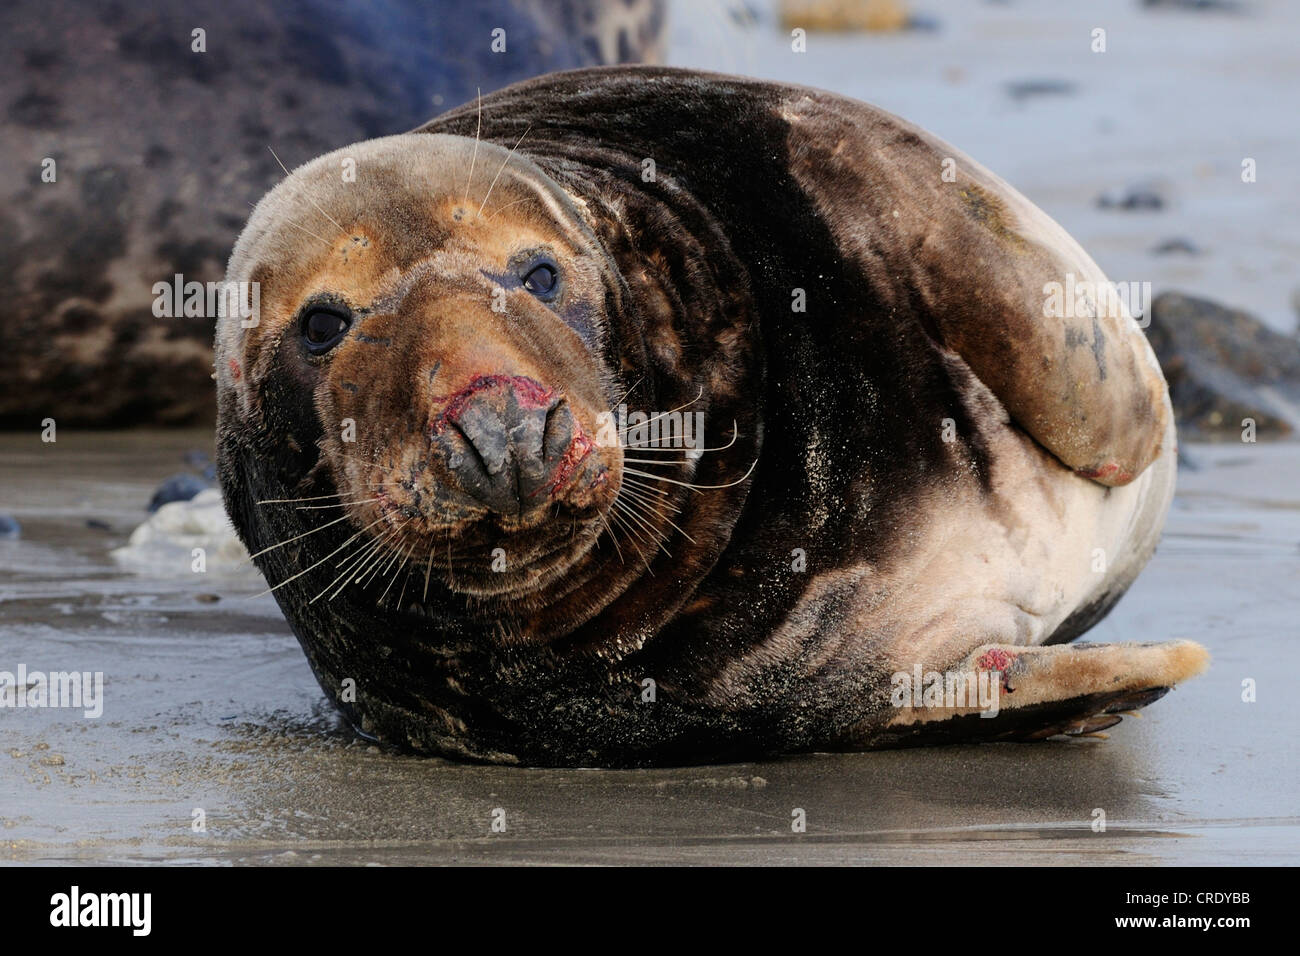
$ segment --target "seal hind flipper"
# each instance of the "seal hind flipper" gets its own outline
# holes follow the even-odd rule
[[[1172,413],[1156,358],[1128,307],[1130,284],[1117,291],[1094,261],[1062,227],[1002,179],[937,137],[877,108],[818,91],[800,90],[790,93],[783,110],[791,125],[789,151],[795,176],[820,207],[841,245],[890,309],[917,309],[919,322],[941,347],[957,354],[1000,401],[1012,419],[1037,442],[1078,475],[1108,486],[1127,485],[1159,456]],[[844,215],[847,201],[857,204],[857,216]]]
[[[1095,263],[1059,225],[998,177],[969,160],[971,185],[957,189],[948,201],[966,209],[977,228],[958,231],[984,233],[983,244],[1002,251],[1001,259],[983,259],[981,270],[996,289],[969,287],[968,306],[945,310],[938,319],[946,346],[953,348],[1001,401],[1012,418],[1041,445],[1080,476],[1110,487],[1129,484],[1159,456],[1172,415],[1165,383],[1150,345],[1125,303]],[[971,266],[953,264],[964,274]]]
[[[976,686],[997,689],[991,701],[987,695],[973,706],[904,706],[897,709],[891,721],[866,743],[873,749],[963,742],[1036,741],[1060,735],[1077,736],[1095,733],[1120,723],[1122,714],[1133,712],[1163,697],[1176,684],[1198,674],[1208,666],[1209,656],[1203,646],[1187,640],[1166,643],[1082,644],[1029,647],[985,645],[972,652],[961,664],[946,673],[976,677]],[[996,715],[983,717],[982,708]]]

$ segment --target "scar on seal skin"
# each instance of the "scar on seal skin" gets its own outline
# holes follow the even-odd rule
[[[230,516],[275,593],[324,690],[363,734],[416,752],[528,765],[635,766],[727,761],[789,752],[1095,734],[1206,666],[1197,644],[1072,644],[1119,601],[1154,550],[1173,492],[1176,444],[1166,385],[1144,336],[1122,304],[1053,313],[1043,305],[1049,283],[1105,283],[1104,274],[1064,231],[1002,180],[930,134],[874,107],[819,90],[685,70],[636,67],[552,73],[447,112],[413,133],[359,143],[299,167],[258,204],[230,258],[227,280],[260,282],[261,320],[250,329],[226,320],[218,328],[219,474]],[[958,700],[893,701],[898,676],[933,671],[997,690],[997,716]],[[680,414],[704,416],[697,448],[653,440],[645,429]],[[340,158],[356,161],[356,182],[339,179]]]

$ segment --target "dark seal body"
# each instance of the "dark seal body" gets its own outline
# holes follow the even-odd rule
[[[235,524],[276,593],[326,692],[364,733],[420,752],[539,765],[632,766],[907,743],[890,680],[898,673],[1012,661],[1025,649],[1021,698],[1029,723],[1001,725],[1007,738],[1057,728],[1052,701],[1089,699],[1110,676],[1072,688],[1051,645],[1070,641],[1103,617],[1152,553],[1172,491],[1175,446],[1166,388],[1141,331],[1121,307],[1104,308],[1096,293],[1048,316],[1051,282],[1104,282],[1090,258],[1057,226],[998,178],[922,131],[873,107],[814,89],[660,68],[585,70],[544,76],[449,112],[411,135],[368,143],[376,170],[448,165],[448,225],[423,237],[385,202],[410,183],[377,178],[364,197],[329,183],[329,157],[298,171],[258,208],[231,260],[230,279],[261,278],[263,328],[218,330],[219,476]],[[462,466],[442,426],[467,398],[504,383],[539,382],[544,396],[587,394],[571,400],[576,442],[591,411],[620,404],[704,412],[708,451],[654,465],[655,453],[622,446],[583,478],[588,498],[555,502],[578,543],[554,569],[494,585],[486,569],[491,537],[440,523],[417,543],[429,558],[395,564],[407,547],[387,497],[374,516],[398,552],[392,563],[416,582],[374,573],[370,581],[340,580],[330,553],[345,555],[373,515],[352,506],[369,488],[387,487],[397,445],[405,486],[438,469],[438,489]],[[541,314],[524,294],[514,301],[539,331],[457,357],[477,335],[514,337],[475,298],[444,309],[451,285],[395,308],[421,282],[443,282],[471,253],[438,252],[482,203],[458,204],[490,146],[497,164],[582,236],[583,298]],[[300,361],[301,302],[328,287],[358,315],[327,371]],[[1165,689],[1201,665],[1186,645],[1149,659],[1128,649],[1124,688]],[[340,265],[349,246],[403,248],[375,266],[400,292],[371,292]],[[532,218],[513,221],[514,194],[484,224],[473,255],[539,228]],[[366,439],[353,449],[332,435],[344,412]],[[427,524],[431,491],[403,505],[408,520]],[[998,737],[968,720],[946,735]],[[339,493],[346,514],[305,508]],[[469,267],[456,290],[497,264]],[[287,218],[323,240],[278,227]]]

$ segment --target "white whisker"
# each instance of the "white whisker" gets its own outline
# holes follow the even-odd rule
[[[726,484],[709,486],[692,484],[693,483],[679,481],[651,473],[642,472],[634,469],[625,469],[627,473],[688,488],[695,491],[718,490],[730,488],[742,483],[749,478],[757,464],[756,458],[745,474],[740,478]]]
[[[313,206],[342,232],[348,232],[313,199],[310,194],[304,191],[304,195]],[[291,175],[289,170],[285,166],[273,149],[268,144],[268,149],[282,169],[287,177]]]
[[[531,129],[531,123],[519,138],[514,147],[508,152],[490,186],[478,211],[477,215],[481,217],[483,209],[507,163],[523,139]]]
[[[468,194],[472,184],[472,178],[475,170],[477,153],[481,134],[481,86],[477,90],[477,121],[476,134],[474,148],[472,155],[472,159],[462,204],[467,206]]]
[[[353,535],[331,553],[289,578],[254,596],[259,597],[277,590],[285,585],[309,572],[340,551],[371,527],[386,519],[382,516]]]

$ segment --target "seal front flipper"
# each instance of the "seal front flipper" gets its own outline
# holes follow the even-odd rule
[[[884,726],[856,742],[858,747],[881,748],[984,741],[1036,741],[1059,735],[1075,736],[1101,731],[1120,722],[1120,715],[1154,702],[1180,682],[1203,672],[1210,659],[1204,647],[1188,640],[1164,643],[1080,644],[1027,647],[984,644],[947,672],[919,675],[923,686],[917,687],[910,674],[906,681],[895,680],[892,716]]]

